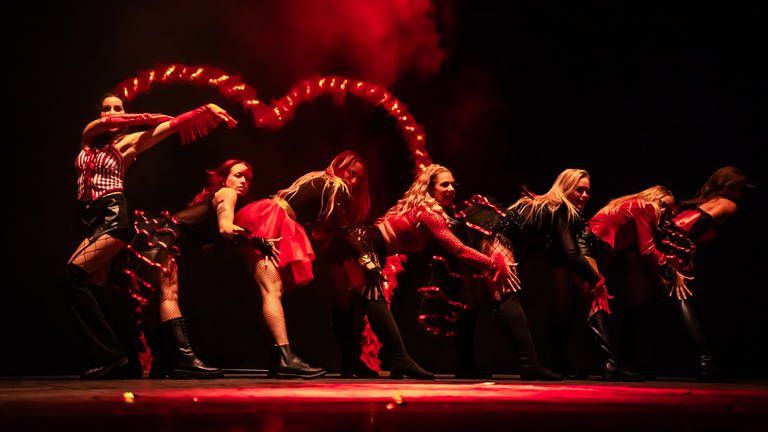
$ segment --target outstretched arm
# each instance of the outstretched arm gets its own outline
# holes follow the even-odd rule
[[[128,114],[110,115],[99,118],[89,123],[84,129],[82,133],[81,142],[82,146],[89,146],[96,137],[112,129],[143,125],[146,126],[155,126],[159,124],[173,119],[173,117],[161,114],[140,113],[142,114]]]
[[[233,128],[238,123],[222,109],[214,104],[210,103],[196,109],[159,123],[149,130],[133,133],[122,138],[115,146],[127,160],[132,160],[136,155],[153,147],[172,134],[177,132],[181,134],[181,141],[185,144],[206,134],[215,126],[222,122],[226,123],[228,127]]]

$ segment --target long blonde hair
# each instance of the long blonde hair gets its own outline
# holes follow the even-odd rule
[[[648,202],[654,207],[656,215],[655,224],[658,225],[662,212],[661,202],[666,197],[671,197],[674,201],[674,196],[668,188],[660,185],[656,185],[639,192],[622,196],[611,200],[597,212],[600,213],[610,213],[616,210],[624,203],[630,200],[636,199]]]
[[[560,173],[551,187],[545,194],[539,195],[530,194],[519,199],[508,208],[519,211],[526,207],[530,207],[530,211],[527,215],[525,220],[530,220],[534,219],[539,220],[544,209],[548,208],[553,214],[560,206],[565,205],[568,212],[568,220],[572,222],[581,218],[580,211],[568,200],[567,196],[577,188],[579,182],[585,178],[589,179],[589,173],[585,170],[581,169],[569,168]]]
[[[351,150],[345,150],[338,154],[324,171],[312,171],[298,178],[287,188],[278,191],[275,195],[280,198],[288,200],[297,193],[301,186],[312,181],[317,178],[323,178],[325,182],[321,196],[321,210],[319,217],[327,220],[333,211],[336,203],[336,196],[339,190],[350,196],[350,223],[360,223],[367,218],[370,208],[370,200],[368,182],[368,166],[359,154]],[[337,173],[357,162],[361,163],[364,168],[364,174],[360,177],[354,195],[349,189],[347,185]]]
[[[433,188],[438,174],[451,171],[447,168],[437,164],[431,164],[418,173],[415,179],[409,188],[399,200],[382,216],[375,223],[381,222],[382,220],[400,216],[414,209],[418,212],[425,211],[430,211],[436,213],[448,221],[448,216],[445,211],[432,195]]]

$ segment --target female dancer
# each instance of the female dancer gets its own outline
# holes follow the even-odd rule
[[[357,261],[364,274],[364,283],[361,289],[362,308],[373,330],[390,354],[390,376],[397,379],[406,376],[418,379],[432,379],[435,375],[422,369],[408,354],[395,321],[386,302],[382,288],[381,269],[386,257],[398,254],[417,254],[434,244],[474,268],[475,273],[483,273],[494,286],[510,282],[512,274],[502,255],[488,256],[463,244],[450,230],[445,210],[455,199],[454,180],[451,171],[440,165],[432,164],[421,171],[401,199],[371,226],[359,226],[346,230],[347,241],[355,252]]]
[[[648,259],[671,289],[670,295],[676,295],[679,300],[683,300],[691,294],[685,283],[687,279],[682,272],[689,271],[689,265],[671,255],[666,254],[656,247],[655,234],[664,217],[675,211],[675,200],[673,194],[665,187],[657,185],[639,192],[623,196],[612,200],[597,212],[589,221],[584,235],[579,239],[582,252],[598,272],[604,272],[609,263],[612,254],[623,250],[632,249]],[[607,315],[610,311],[607,307],[608,293],[603,294],[605,307],[593,307],[589,314],[589,324],[607,358],[604,379],[611,379],[613,374],[620,379],[626,379],[631,377],[621,376],[613,365],[618,363],[618,354],[608,332]]]
[[[80,227],[84,238],[68,261],[66,274],[71,306],[77,324],[87,339],[90,362],[89,368],[80,375],[84,379],[124,377],[129,362],[114,332],[107,322],[91,289],[102,289],[108,276],[113,259],[134,236],[123,185],[126,173],[138,154],[151,148],[174,133],[179,132],[184,143],[203,135],[222,121],[230,127],[237,125],[236,121],[217,105],[209,104],[175,117],[158,114],[125,114],[123,99],[110,93],[101,99],[101,117],[87,124],[82,134],[80,151],[76,159],[77,178],[77,196],[79,207]],[[129,126],[146,126],[146,130],[135,132],[128,131]]]
[[[208,184],[191,202],[186,208],[173,215],[166,213],[153,216],[137,211],[135,221],[137,234],[129,246],[133,263],[129,268],[129,272],[139,284],[134,284],[138,288],[147,288],[152,295],[146,296],[140,292],[135,295],[151,298],[151,308],[143,307],[148,312],[142,319],[143,329],[152,353],[152,364],[149,378],[215,378],[224,375],[220,369],[208,367],[196,356],[188,341],[184,322],[178,301],[179,295],[177,256],[184,250],[212,245],[222,237],[237,243],[257,248],[266,255],[274,258],[275,252],[270,241],[252,235],[246,230],[233,223],[237,203],[247,192],[252,180],[252,168],[247,162],[231,158],[215,169],[208,171]]]
[[[256,236],[276,240],[279,257],[276,262],[260,251],[250,248],[242,248],[250,270],[261,290],[263,314],[275,344],[270,364],[270,376],[281,378],[297,377],[310,378],[326,374],[325,370],[308,365],[292,349],[289,342],[282,303],[283,288],[308,284],[313,278],[312,264],[315,258],[315,249],[322,253],[332,250],[336,240],[336,234],[342,227],[363,221],[370,207],[364,161],[355,151],[347,150],[337,155],[325,170],[309,172],[296,180],[288,188],[278,191],[272,198],[259,200],[243,207],[235,216],[235,224],[250,230]]]

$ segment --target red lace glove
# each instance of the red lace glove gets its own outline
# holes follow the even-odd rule
[[[589,313],[589,317],[598,311],[603,310],[609,314],[611,313],[609,305],[609,300],[615,298],[608,293],[605,283],[605,279],[601,274],[599,281],[592,287],[588,287],[587,294],[591,299],[591,305]]]
[[[520,290],[520,284],[519,280],[507,262],[503,254],[495,252],[490,255],[494,262],[493,266],[488,273],[488,280],[492,295],[495,300],[501,300],[504,295],[510,292],[514,292]]]
[[[170,123],[170,127],[172,131],[178,131],[180,135],[182,145],[185,145],[208,134],[213,128],[223,121],[229,128],[233,128],[237,125],[237,121],[229,115],[226,111],[214,104],[209,103],[191,111],[186,112],[172,119]]]

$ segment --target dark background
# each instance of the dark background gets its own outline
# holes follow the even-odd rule
[[[589,216],[610,198],[663,183],[680,198],[691,197],[716,167],[738,165],[758,184],[763,185],[763,147],[767,137],[764,12],[756,6],[624,4],[620,2],[479,1],[383,2],[371,5],[293,0],[278,2],[167,1],[6,6],[6,74],[5,170],[7,179],[2,328],[2,374],[16,375],[75,373],[81,369],[76,334],[63,303],[62,268],[78,240],[73,231],[75,181],[74,160],[82,127],[96,116],[100,95],[128,77],[161,64],[207,65],[240,75],[266,103],[278,99],[298,80],[317,75],[337,74],[383,85],[404,103],[427,134],[427,149],[434,162],[450,167],[466,193],[480,192],[510,203],[523,183],[536,192],[545,192],[563,168],[586,168],[592,176],[593,197],[586,212]],[[212,100],[226,109],[241,123],[235,131],[220,130],[184,148],[175,136],[140,156],[129,171],[126,188],[132,206],[149,210],[181,209],[204,184],[204,171],[231,157],[245,158],[255,165],[253,197],[266,197],[307,171],[323,169],[338,150],[357,149],[369,159],[374,216],[380,215],[401,195],[412,179],[411,157],[391,118],[382,111],[350,96],[342,107],[323,97],[301,106],[286,127],[276,132],[256,129],[246,111],[211,89],[180,84],[156,87],[130,104],[129,111],[178,114]],[[713,243],[699,251],[692,288],[716,355],[735,376],[765,377],[766,290],[761,278],[766,256],[760,219],[765,191],[762,185],[744,197],[739,211]],[[261,320],[258,298],[231,250],[225,248],[187,253],[182,262],[182,303],[194,343],[209,362],[226,367],[265,367],[269,342]],[[339,358],[330,329],[330,295],[320,268],[316,282],[286,295],[290,338],[306,359],[334,369]],[[414,322],[412,296],[405,285],[394,308],[411,353],[425,367],[439,371],[452,369],[453,349],[449,341],[422,333]],[[692,374],[693,351],[690,342],[663,307],[652,315],[661,330],[654,335],[660,347],[659,373]],[[550,355],[545,332],[551,321],[551,289],[544,275],[532,270],[526,288],[532,329],[545,359]],[[515,370],[516,364],[497,333],[481,319],[479,359],[499,371]],[[596,347],[586,342],[573,348],[578,361],[592,362]]]

